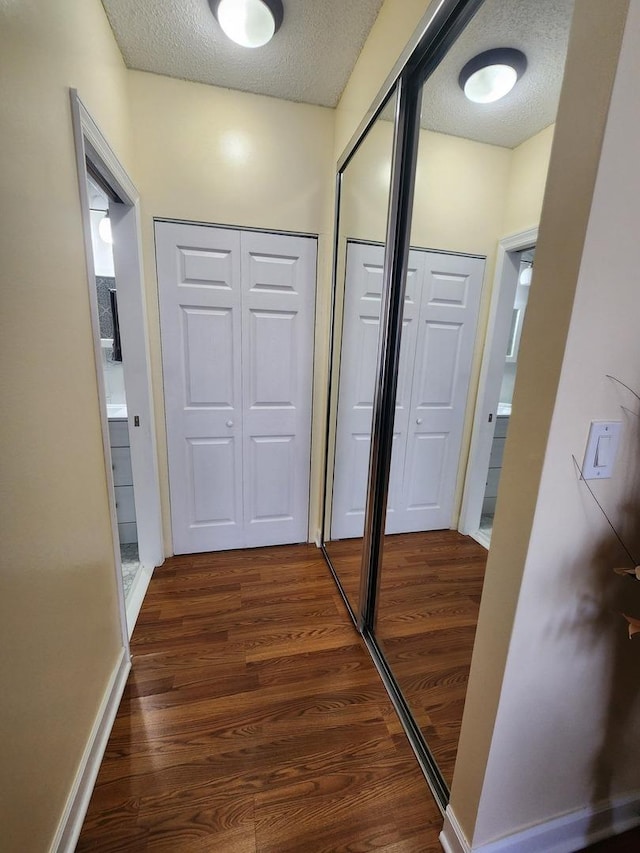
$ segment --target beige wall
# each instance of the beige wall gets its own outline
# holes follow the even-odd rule
[[[438,6],[437,0],[385,0],[356,63],[341,97],[336,112],[335,154],[338,158],[365,116],[372,102],[416,29],[422,20],[428,7]]]
[[[420,136],[411,235],[411,246],[475,254],[494,255],[497,241],[502,234],[505,205],[510,193],[517,195],[526,168],[513,170],[512,163],[519,151],[480,143],[421,129]],[[343,233],[350,238],[384,241],[386,234],[387,203],[393,130],[393,123],[378,120],[367,136],[366,145],[360,148],[347,168],[346,175],[350,185],[349,205],[343,225]],[[521,203],[522,209],[535,216],[536,206],[526,198]],[[527,179],[533,170],[527,169]]]
[[[314,520],[310,534],[315,537],[319,514],[326,389],[327,335],[331,256],[330,233],[333,223],[333,144],[334,110],[196,84],[139,72],[130,72],[131,112],[138,166],[137,181],[142,198],[143,232],[154,389],[156,407],[165,548],[171,554],[168,484],[153,226],[154,216],[228,225],[319,234],[316,357],[314,385],[311,516]]]
[[[603,375],[608,372],[636,377],[640,363],[637,334],[638,297],[632,280],[637,263],[637,215],[629,182],[638,182],[635,147],[640,118],[629,67],[621,71],[593,207],[591,203],[627,1],[604,4],[594,0],[577,4],[554,140],[526,326],[522,337],[514,402],[450,805],[474,846],[589,804],[611,793],[617,795],[638,788],[636,725],[621,728],[609,702],[625,698],[624,673],[617,670],[624,628],[608,607],[613,561],[606,526],[577,478],[570,455],[582,458],[590,419],[621,419],[620,399]],[[598,486],[610,509],[637,499],[637,477],[624,474],[632,458],[620,459],[616,479]],[[639,0],[633,0],[634,20],[630,22],[627,63],[637,62]]]
[[[512,154],[502,229],[503,236],[522,232],[538,225],[541,212],[555,125],[551,125],[524,142],[513,150]]]
[[[126,166],[131,168],[125,70],[99,0],[58,0],[54,3],[0,3],[0,124],[3,133],[0,172],[2,219],[0,234],[1,277],[2,451],[0,630],[2,634],[0,723],[2,758],[0,768],[0,845],[6,853],[46,850],[52,840],[108,680],[121,649],[107,492],[94,361],[82,230],[68,88],[75,86]]]

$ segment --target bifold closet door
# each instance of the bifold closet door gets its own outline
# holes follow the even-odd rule
[[[241,232],[242,312],[243,444],[244,545],[249,547],[307,541],[308,525],[316,260],[316,241],[311,238],[255,232]]]
[[[415,354],[409,399],[400,419],[397,401],[394,431],[402,434],[401,451],[391,462],[392,484],[394,467],[403,469],[395,475],[400,483],[387,509],[386,533],[403,533],[443,529],[451,526],[457,475],[484,270],[483,258],[431,252],[412,253],[423,255],[417,293],[418,310],[410,311],[410,318],[416,317],[414,333],[410,337],[410,345]],[[407,305],[405,305],[401,349],[403,353],[407,334]],[[398,400],[403,386],[403,362],[401,356],[398,389]]]
[[[173,542],[175,554],[297,542],[307,540],[316,244],[312,238],[248,232],[181,223],[161,222],[155,224]]]
[[[411,249],[408,261],[386,522],[386,533],[401,533],[448,528],[452,518],[455,486],[485,260],[479,258]],[[363,536],[369,457],[370,435],[359,426],[365,415],[370,423],[377,366],[377,350],[384,248],[364,243],[349,243],[347,250],[346,275],[350,284],[344,310],[343,343],[340,377],[331,538],[335,539]]]
[[[377,364],[384,254],[384,246],[349,241],[346,256],[346,281],[337,423],[331,535],[332,539],[363,537],[371,438],[371,425]],[[404,323],[406,333],[403,339],[401,358],[401,377],[396,404],[398,426],[398,409],[403,410],[407,418],[411,394],[411,378],[415,349],[415,325],[416,286],[423,266],[422,253],[411,251],[407,276]],[[390,506],[401,485],[402,463],[392,465],[389,499]],[[400,436],[397,427],[394,431],[394,458],[398,449],[397,440]]]

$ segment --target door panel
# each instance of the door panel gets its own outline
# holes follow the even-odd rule
[[[416,404],[418,410],[444,409],[451,411],[459,362],[462,324],[448,324],[430,321],[425,321],[422,338],[423,344],[420,361],[418,365]]]
[[[250,546],[307,541],[308,533],[312,368],[314,322],[315,241],[309,238],[247,232],[242,233],[242,305],[244,417],[243,435],[245,544]]]
[[[238,503],[236,499],[236,486],[237,478],[235,441],[233,437],[214,439],[188,439],[186,445],[188,449],[188,457],[186,461],[186,472],[190,479],[189,493],[192,499],[190,517],[192,526],[206,525],[211,526],[231,525],[236,527],[242,522],[238,515]],[[224,483],[226,488],[211,488],[212,483]]]
[[[175,554],[302,541],[307,539],[315,273],[315,243],[314,239],[246,232],[180,223],[156,223],[156,237],[172,522]]]
[[[249,494],[249,522],[264,524],[268,522],[292,521],[295,514],[294,498],[295,488],[295,436],[251,436],[251,463],[250,467],[253,477],[252,487]],[[264,487],[266,483],[270,484],[268,489]]]
[[[241,411],[242,400],[241,346],[240,234],[234,231],[187,224],[156,223],[159,294],[172,523],[174,552],[178,554],[220,548],[239,548],[243,543],[242,494],[236,480],[242,470]]]
[[[344,316],[337,423],[331,539],[362,537],[364,527],[374,389],[377,359],[384,255],[384,247],[347,243]]]
[[[387,508],[387,525],[394,526],[391,520],[402,503],[407,433],[411,412],[411,401],[413,378],[413,366],[415,359],[421,288],[425,262],[423,252],[411,251],[409,255],[403,317],[403,324],[395,408],[394,428]]]
[[[252,363],[250,373],[250,390],[249,405],[253,408],[265,407],[293,409],[296,384],[296,313],[281,311],[263,311],[251,310],[250,315],[251,319]]]
[[[232,353],[234,344],[233,314],[232,309],[207,309],[182,307],[182,313],[184,384],[186,395],[185,406],[189,408],[201,406],[230,409],[234,408],[237,402],[234,398],[233,370],[229,370],[229,360],[228,353]]]

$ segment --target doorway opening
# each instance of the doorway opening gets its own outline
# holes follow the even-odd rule
[[[519,253],[519,265],[515,299],[512,310],[512,316],[498,403],[496,409],[495,426],[479,526],[479,533],[486,539],[488,547],[490,542],[505,444],[510,420],[519,346],[529,293],[535,248],[531,248]]]
[[[123,644],[127,647],[153,571],[164,559],[149,351],[140,244],[139,197],[135,187],[75,91],[70,90],[84,235],[88,288],[103,446],[110,512],[116,580]]]
[[[531,284],[537,234],[537,229],[531,229],[503,239],[499,245],[487,333],[484,346],[477,401],[458,530],[462,533],[471,536],[488,550],[490,545],[504,451],[511,414],[519,348]]]
[[[87,188],[90,206],[91,235],[100,332],[101,364],[104,380],[111,463],[113,475],[121,571],[125,604],[130,600],[141,577],[130,442],[127,417],[128,413],[121,342],[117,293],[113,253],[113,238],[109,210],[110,204],[118,202],[108,187],[104,189],[91,174],[90,160],[87,171]]]

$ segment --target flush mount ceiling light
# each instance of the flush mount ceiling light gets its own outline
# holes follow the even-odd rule
[[[209,0],[213,13],[225,34],[232,40],[242,46],[250,48],[260,47],[269,42],[282,23],[283,17],[283,6],[281,0]]]
[[[467,98],[473,102],[482,104],[495,102],[509,93],[527,68],[527,59],[523,52],[513,48],[496,48],[479,54],[466,63],[459,75],[459,84]]]

